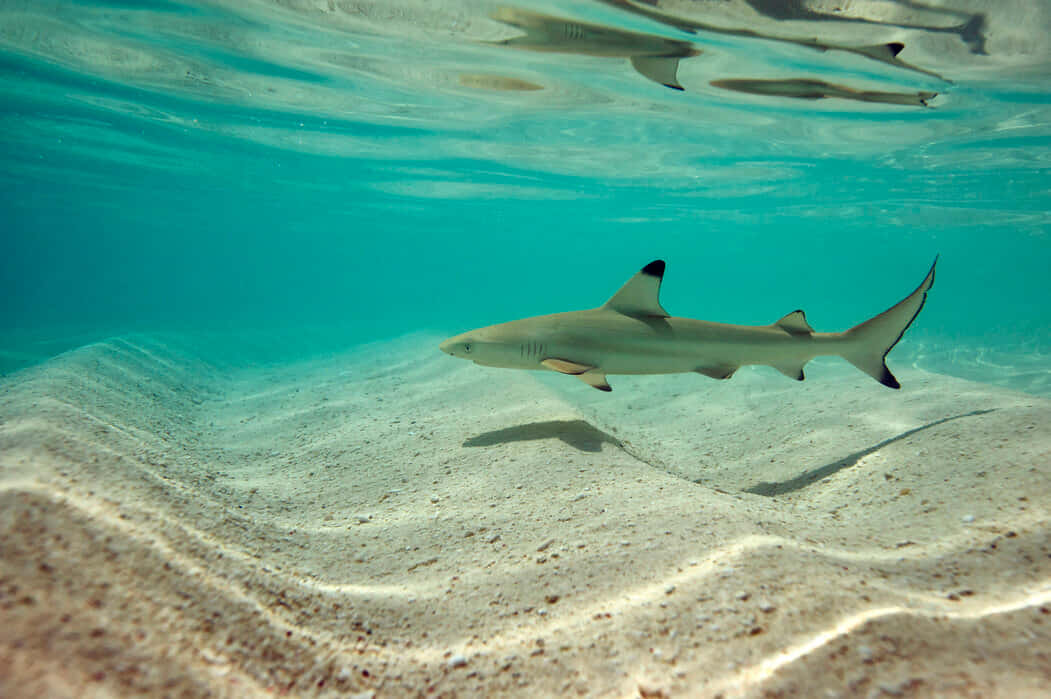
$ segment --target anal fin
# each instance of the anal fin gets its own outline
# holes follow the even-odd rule
[[[783,374],[798,381],[803,381],[805,377],[803,369],[805,362],[799,363],[790,363],[770,364],[776,369]]]

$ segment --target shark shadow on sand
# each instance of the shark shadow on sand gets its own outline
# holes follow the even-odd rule
[[[602,451],[602,444],[610,444],[619,448],[623,448],[622,442],[609,434],[596,428],[586,421],[579,420],[558,420],[530,423],[487,432],[471,437],[462,444],[466,447],[484,447],[513,442],[549,439],[558,439],[571,447],[580,451],[596,453]]]
[[[917,433],[953,420],[983,415],[993,412],[996,409],[985,409],[940,419],[901,433],[866,449],[848,455],[832,463],[806,472],[789,480],[780,482],[762,482],[744,490],[744,492],[770,497],[796,492],[830,476],[844,469],[855,465],[863,458],[893,443],[904,439]]]

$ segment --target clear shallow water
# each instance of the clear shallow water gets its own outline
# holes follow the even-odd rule
[[[674,315],[761,324],[802,306],[818,330],[840,330],[882,309],[916,285],[936,252],[942,254],[937,287],[909,339],[1046,352],[1051,316],[1049,216],[1049,10],[1043,3],[913,3],[629,2],[355,2],[311,2],[4,2],[0,7],[0,207],[5,232],[0,260],[0,325],[9,338],[4,368],[16,368],[88,337],[138,331],[314,328],[302,353],[420,330],[450,332],[526,315],[597,305],[649,259],[669,260],[663,302]]]
[[[1051,397],[1051,242],[1048,238],[1048,7],[1043,2],[600,1],[517,4],[323,0],[92,3],[0,0],[0,576],[0,696],[374,694],[686,696],[823,695],[836,691],[1034,696],[1047,689],[1049,403],[1017,389]],[[441,337],[515,317],[598,305],[650,259],[668,260],[662,303],[673,314],[741,323],[768,323],[799,307],[817,330],[841,330],[886,308],[915,288],[939,252],[938,279],[922,314],[888,359],[905,390],[888,391],[837,358],[811,362],[802,385],[762,367],[727,380],[614,375],[611,395],[564,376],[481,369],[438,353]]]

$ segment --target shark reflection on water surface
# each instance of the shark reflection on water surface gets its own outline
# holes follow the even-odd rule
[[[827,33],[834,35],[837,21],[840,28],[861,24],[919,32],[957,34],[972,54],[984,54],[984,15],[907,3],[909,8],[932,15],[931,24],[882,21],[860,17],[856,7],[852,15],[822,13],[800,2],[769,3],[762,0],[746,0],[747,6],[760,15],[769,31],[748,27],[720,26],[710,17],[697,18],[682,16],[664,4],[623,0],[599,0],[602,4],[660,24],[687,35],[680,39],[502,6],[491,15],[493,19],[524,33],[489,44],[530,51],[628,59],[637,72],[648,79],[676,91],[685,90],[677,75],[681,59],[699,56],[705,51],[698,47],[706,33],[794,45],[829,54],[851,54],[908,72],[929,76],[945,83],[951,82],[937,73],[900,59],[906,45],[902,40],[855,45],[842,36],[839,40],[779,32],[781,24],[822,22],[830,27]],[[716,76],[708,83],[719,88],[765,96],[804,99],[836,98],[864,102],[925,107],[937,93],[932,91],[864,89],[803,76],[774,78],[753,76]],[[467,79],[460,82],[469,86],[503,89],[504,83],[512,84],[515,79],[498,76],[491,80]]]
[[[814,79],[729,79],[712,81],[711,85],[718,88],[757,95],[784,97],[813,100],[832,98],[846,99],[864,102],[927,107],[930,100],[937,96],[937,93],[923,91],[908,93],[863,90],[859,90]]]
[[[513,8],[502,8],[492,15],[496,20],[524,31],[524,35],[496,42],[499,45],[536,51],[587,55],[599,57],[629,58],[635,70],[647,78],[672,89],[684,90],[677,78],[679,59],[700,55],[701,51],[688,42],[555,17]]]

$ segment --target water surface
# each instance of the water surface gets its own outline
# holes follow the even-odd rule
[[[0,326],[11,332],[10,355],[48,355],[26,343],[141,330],[320,327],[333,347],[425,329],[448,333],[506,318],[597,305],[638,267],[659,256],[670,263],[663,299],[673,314],[734,322],[767,323],[795,307],[804,307],[818,330],[841,330],[889,304],[915,285],[936,252],[944,255],[935,296],[913,333],[951,341],[1045,353],[1051,319],[1048,164],[1051,11],[1043,3],[911,2],[800,3],[595,0],[529,3],[269,1],[246,2],[5,2],[0,9],[0,205],[5,223],[0,268]]]

